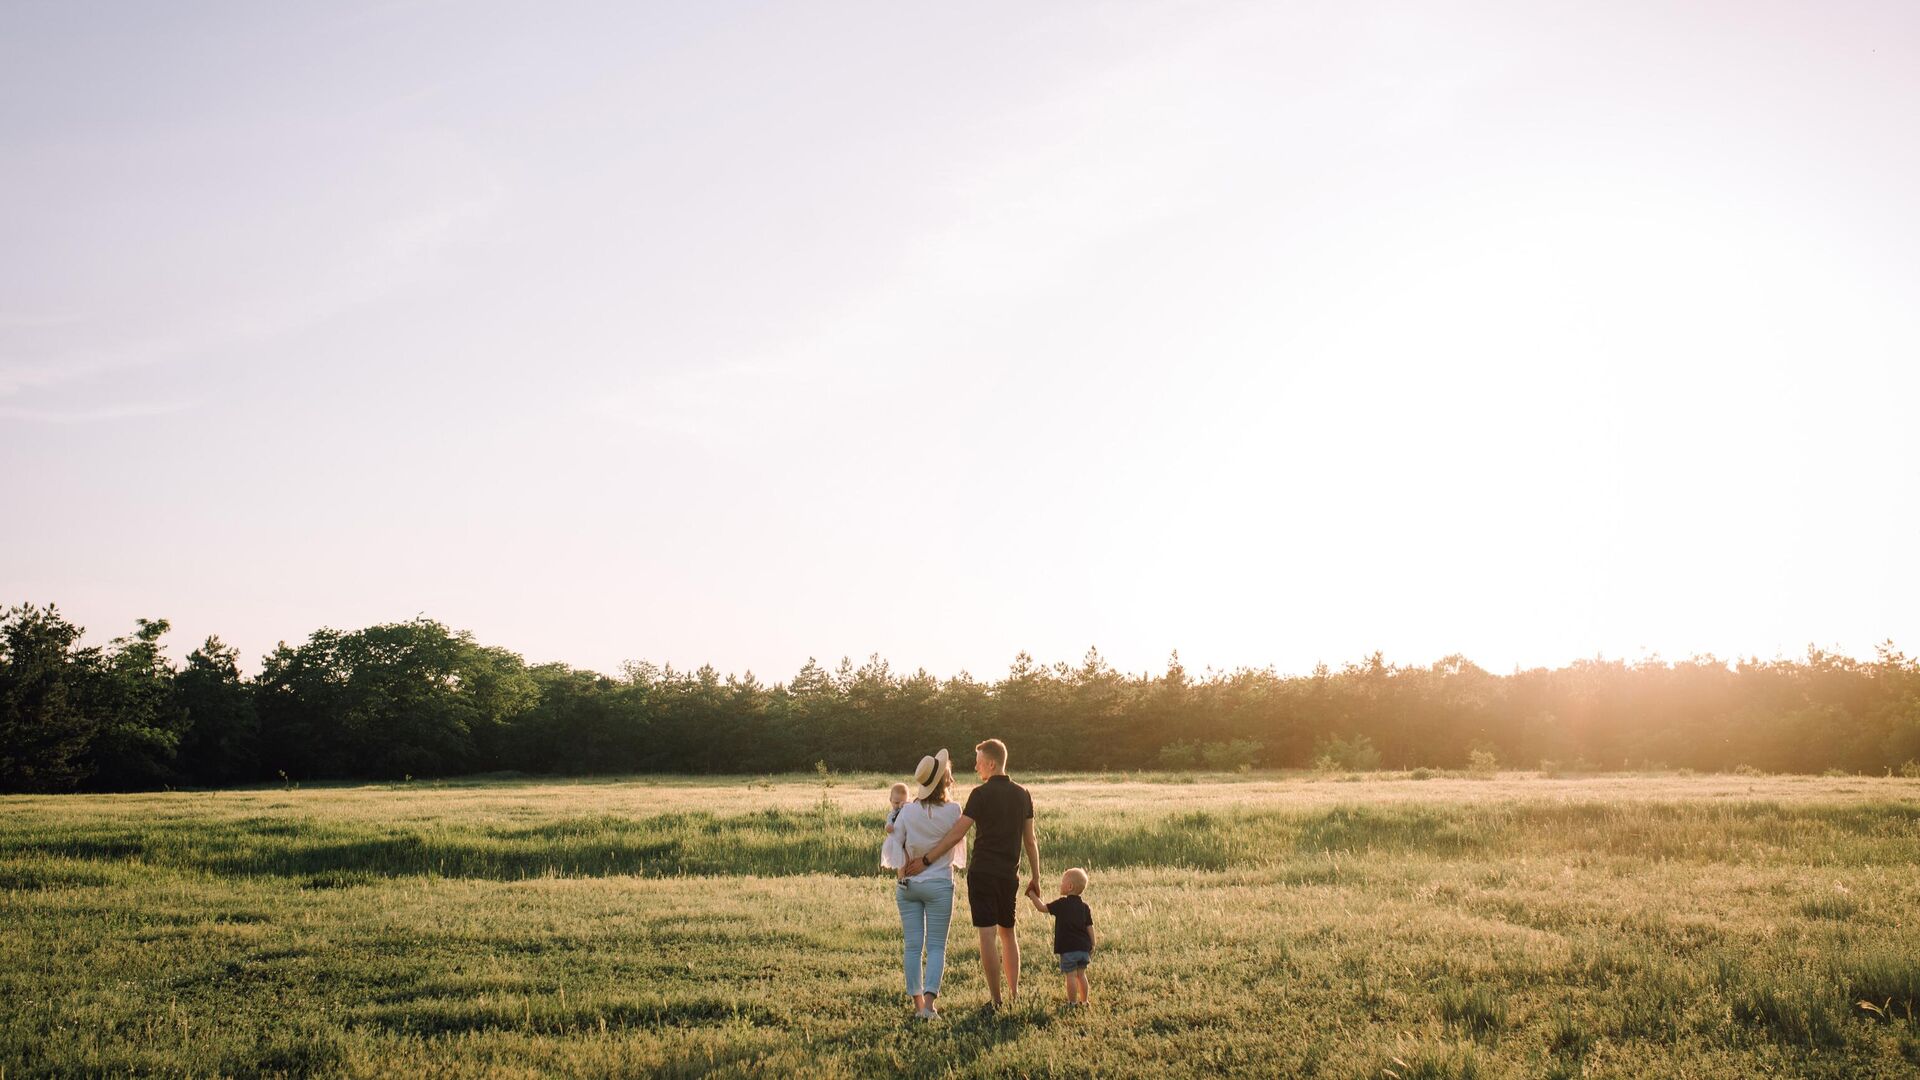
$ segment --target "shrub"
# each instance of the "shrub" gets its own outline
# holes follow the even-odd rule
[[[1205,743],[1200,750],[1201,758],[1209,769],[1225,771],[1248,771],[1255,762],[1262,747],[1261,743],[1251,740],[1237,739],[1232,741]]]
[[[1202,742],[1177,741],[1163,746],[1158,753],[1159,765],[1164,769],[1179,771],[1203,766],[1213,771],[1247,771],[1254,765],[1263,747],[1261,743],[1251,740],[1237,739],[1229,741]]]
[[[1434,770],[1429,769],[1425,767],[1419,767],[1412,770],[1409,775],[1410,779],[1422,781],[1430,779],[1436,774]]]
[[[1191,769],[1198,765],[1199,749],[1197,744],[1183,741],[1177,741],[1161,747],[1158,756],[1160,765],[1164,768],[1177,771]]]
[[[1469,767],[1472,772],[1482,774],[1489,774],[1497,771],[1499,763],[1497,755],[1491,748],[1476,748],[1469,753]]]
[[[1336,736],[1326,736],[1316,743],[1315,768],[1321,771],[1368,771],[1378,769],[1382,757],[1366,735],[1358,734],[1346,741]]]
[[[1911,779],[1920,778],[1920,760],[1909,759],[1901,765],[1899,772],[1902,777]]]
[[[1764,775],[1762,771],[1748,764],[1742,764],[1735,767],[1732,775],[1744,777],[1756,777]]]

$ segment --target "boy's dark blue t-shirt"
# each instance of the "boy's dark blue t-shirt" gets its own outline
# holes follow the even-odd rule
[[[1093,944],[1090,928],[1093,922],[1090,909],[1079,896],[1066,895],[1050,902],[1047,907],[1048,914],[1054,918],[1054,936],[1053,951],[1057,954],[1072,952],[1092,952]]]

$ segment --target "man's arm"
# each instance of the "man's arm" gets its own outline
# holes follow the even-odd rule
[[[942,838],[921,855],[910,860],[901,868],[899,876],[903,877],[920,872],[961,840],[974,823],[972,819],[963,814]]]
[[[1031,895],[1037,898],[1040,894],[1039,880],[1041,875],[1041,865],[1034,819],[1030,817],[1023,822],[1023,845],[1032,873],[1032,877],[1026,891]]]

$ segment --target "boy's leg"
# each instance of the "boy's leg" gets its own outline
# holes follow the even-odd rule
[[[1078,992],[1078,999],[1082,1004],[1086,1004],[1089,996],[1088,979],[1088,972],[1085,968],[1075,974]]]
[[[1007,994],[1009,1003],[1017,1003],[1020,961],[1020,949],[1015,929],[1011,927],[998,927],[999,949],[1005,970],[1008,990]]]
[[[981,957],[991,1002],[995,1005],[1001,1004],[1001,963],[997,944],[998,936],[998,928],[994,927],[978,927]]]

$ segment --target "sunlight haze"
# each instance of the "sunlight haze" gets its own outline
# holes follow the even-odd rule
[[[211,633],[241,647],[249,671],[277,641],[424,614],[526,655],[612,672],[629,659],[788,678],[811,656],[998,677],[1017,651],[1074,662],[1093,644],[1121,670],[1252,666],[1299,672],[1373,653],[1412,664],[1459,652],[1496,671],[1589,657],[1799,655],[1810,643],[1866,656],[1883,639],[1920,649],[1920,138],[1920,5],[1576,4],[96,5],[8,3],[0,27],[0,600],[57,604],[97,643],[164,616],[176,657]]]

